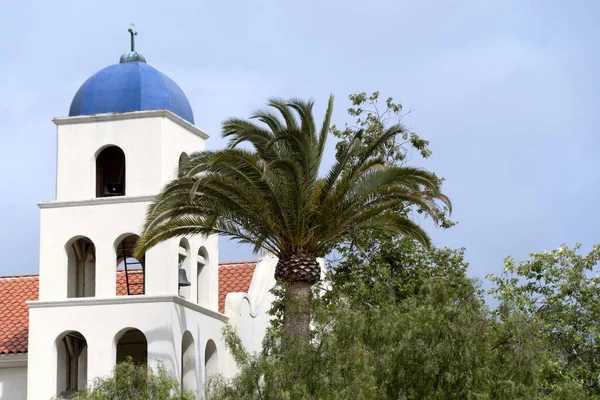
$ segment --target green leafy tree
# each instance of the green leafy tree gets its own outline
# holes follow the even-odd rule
[[[571,377],[582,385],[590,398],[600,398],[600,283],[598,263],[600,259],[600,246],[596,246],[587,254],[581,254],[579,244],[572,248],[561,246],[557,250],[531,253],[527,260],[517,262],[512,258],[506,258],[504,272],[498,276],[490,275],[490,279],[496,285],[492,292],[500,302],[497,312],[499,317],[519,313],[539,321],[540,331],[546,339],[547,346],[544,351],[559,355],[558,362],[544,372],[545,387],[552,388],[560,384],[565,376]],[[511,335],[512,331],[507,331],[507,340],[512,340]]]
[[[346,123],[344,127],[332,126],[331,130],[333,134],[341,140],[336,144],[337,152],[342,153],[349,147],[357,131],[362,131],[362,145],[366,147],[372,144],[374,140],[390,127],[401,123],[406,114],[402,104],[394,102],[393,98],[389,97],[384,101],[380,101],[380,93],[376,91],[369,95],[364,92],[358,92],[348,96],[351,106],[347,111],[349,116],[354,120],[350,123]],[[432,153],[429,147],[429,142],[412,130],[405,128],[399,134],[387,139],[377,150],[377,155],[381,157],[385,164],[402,164],[409,161],[414,152],[418,152],[422,158],[428,158]]]
[[[188,392],[182,392],[179,382],[175,379],[169,376],[164,366],[160,365],[154,370],[150,369],[143,365],[135,365],[130,358],[127,361],[118,363],[115,367],[112,375],[104,378],[96,378],[90,389],[84,391],[71,394],[68,398],[74,400],[189,400],[197,399],[194,393]]]
[[[313,337],[310,346],[294,346],[285,358],[281,356],[279,331],[275,328],[269,331],[262,354],[254,355],[248,354],[230,327],[225,334],[227,343],[242,368],[240,374],[231,380],[219,379],[212,383],[208,393],[210,399],[429,399],[564,399],[587,398],[581,384],[571,376],[566,375],[555,381],[552,387],[546,386],[545,373],[560,363],[560,355],[547,351],[546,337],[541,334],[539,320],[518,312],[499,318],[487,308],[479,284],[467,277],[463,250],[435,249],[428,250],[414,241],[405,239],[371,254],[370,263],[357,271],[346,281],[333,283],[327,295],[317,298],[313,305]],[[292,386],[286,383],[290,374],[296,377]]]
[[[400,124],[409,112],[405,112],[402,104],[395,102],[391,96],[382,101],[379,91],[370,94],[359,92],[349,95],[351,105],[347,112],[352,121],[343,127],[333,126],[331,130],[334,136],[340,139],[336,146],[338,154],[344,152],[352,143],[353,138],[357,131],[362,132],[362,146],[368,146],[390,127],[396,124]],[[388,231],[380,231],[372,232],[358,231],[347,237],[336,245],[335,250],[336,260],[344,260],[344,263],[333,262],[329,265],[337,271],[336,279],[346,279],[346,274],[360,269],[365,265],[369,264],[369,259],[371,255],[380,251],[394,251],[394,245],[404,237]],[[416,153],[423,159],[429,158],[432,154],[428,141],[414,131],[405,128],[400,134],[390,138],[377,149],[376,156],[380,158],[386,166],[406,165]],[[388,211],[406,216],[413,216],[425,213],[417,204],[405,202],[396,205],[395,209]],[[448,206],[439,209],[436,217],[442,228],[451,228],[456,223],[448,220],[449,210]],[[346,168],[350,168],[351,162]],[[443,178],[437,178],[442,182]]]
[[[441,181],[433,174],[422,169],[387,164],[381,155],[395,137],[406,135],[406,130],[401,124],[394,124],[366,136],[363,128],[355,130],[346,147],[337,151],[334,164],[324,177],[319,176],[333,108],[333,100],[331,96],[323,121],[317,125],[313,115],[313,103],[295,99],[285,101],[276,99],[267,102],[271,109],[255,113],[252,121],[233,118],[223,123],[223,136],[231,140],[227,149],[216,151],[205,151],[193,154],[183,168],[179,177],[166,186],[149,209],[144,230],[136,251],[138,257],[151,247],[166,239],[187,235],[221,234],[254,246],[254,250],[265,249],[279,258],[275,274],[277,279],[285,285],[284,338],[308,340],[310,287],[320,279],[320,268],[317,258],[325,256],[336,244],[359,232],[386,231],[415,238],[427,246],[430,242],[428,234],[406,214],[396,212],[407,204],[414,204],[419,210],[437,221],[442,213],[440,203],[450,206],[450,201],[440,192]]]

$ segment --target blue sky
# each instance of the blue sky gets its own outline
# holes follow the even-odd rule
[[[3,1],[0,17],[0,141],[4,150],[0,161],[0,275],[38,272],[39,214],[36,202],[54,199],[56,142],[52,117],[67,115],[71,99],[82,82],[99,69],[114,63],[129,46],[128,26],[135,21],[139,33],[136,47],[152,65],[173,78],[187,94],[195,112],[196,125],[211,134],[207,147],[222,148],[219,125],[228,116],[246,117],[270,96],[315,98],[317,110],[324,109],[328,94],[336,94],[335,122],[344,123],[348,93],[378,90],[414,110],[403,122],[430,141],[434,156],[419,164],[446,178],[445,192],[451,197],[459,225],[448,231],[437,230],[426,224],[438,246],[466,247],[473,277],[501,271],[504,256],[526,257],[527,253],[581,242],[588,247],[598,241],[600,217],[596,211],[600,189],[598,169],[600,83],[599,72],[600,29],[597,24],[600,3],[593,1],[453,1],[276,1],[119,1],[85,2]],[[222,239],[220,259],[226,261],[254,258],[249,250]]]

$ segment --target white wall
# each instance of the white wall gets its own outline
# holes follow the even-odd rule
[[[154,195],[158,193],[163,186],[175,176],[180,153],[204,150],[207,135],[194,126],[165,110],[156,110],[117,114],[108,114],[59,118],[53,120],[57,126],[57,182],[56,199],[60,201],[90,199],[96,197],[96,157],[100,150],[110,145],[118,146],[124,151],[126,162],[126,196]]]
[[[274,300],[274,295],[269,291],[277,284],[274,275],[278,258],[266,252],[257,263],[251,284],[248,293],[229,293],[226,298],[224,313],[230,318],[229,323],[236,328],[245,349],[251,353],[261,352],[262,348],[262,341],[273,317],[268,314]],[[224,372],[228,377],[237,374],[238,368],[232,357],[228,353]],[[322,278],[325,272],[323,259],[318,259],[321,266]]]
[[[262,340],[272,317],[267,314],[275,297],[269,291],[276,283],[274,276],[275,267],[277,263],[277,258],[266,253],[256,265],[254,275],[248,293],[229,293],[226,298],[224,313],[230,318],[230,324],[235,327],[246,350],[253,354],[262,350]],[[224,373],[229,376],[233,375],[239,370],[232,357],[228,354]]]
[[[161,144],[161,180],[163,185],[172,180],[177,174],[181,153],[185,152],[188,156],[195,152],[205,150],[205,141],[196,135],[194,135],[179,125],[174,123],[171,119],[163,118],[160,136]]]
[[[2,368],[0,365],[0,400],[27,400],[27,367],[12,367]]]
[[[190,245],[190,253],[192,257],[192,261],[190,264],[190,272],[188,278],[192,284],[189,291],[190,295],[189,301],[193,302],[210,309],[214,311],[218,311],[218,266],[219,262],[218,243],[218,235],[207,237],[199,236],[188,238]],[[200,277],[198,277],[198,254],[200,249],[204,249],[209,256],[205,258],[206,264],[202,267]]]
[[[29,399],[35,400],[49,398],[55,394],[57,378],[57,352],[55,343],[56,339],[67,330],[77,331],[85,337],[87,343],[88,365],[87,377],[90,382],[95,377],[109,375],[116,362],[116,338],[127,328],[139,329],[145,334],[148,344],[148,364],[155,367],[159,361],[163,363],[170,374],[180,381],[182,361],[182,339],[185,331],[189,331],[193,337],[196,354],[199,360],[197,381],[200,385],[204,380],[204,355],[206,343],[211,339],[217,344],[219,369],[223,370],[225,349],[220,332],[227,321],[227,317],[172,296],[132,296],[109,299],[83,298],[49,302],[30,302],[30,331],[29,335],[28,386]]]
[[[95,201],[72,204],[68,206],[61,203],[51,203],[41,204],[40,231],[40,300],[45,301],[67,299],[68,256],[65,246],[70,240],[79,236],[85,236],[94,243],[96,251],[95,297],[111,297],[116,295],[116,246],[125,235],[140,233],[149,201],[139,202],[129,202],[127,197],[109,199],[110,203],[100,204]],[[173,239],[153,247],[146,255],[146,294],[178,294],[178,276],[177,271],[179,239]],[[211,301],[205,305],[212,309],[217,310],[218,262],[218,237],[189,237],[191,257],[196,260],[199,247],[204,246],[211,257],[210,279]],[[192,281],[192,293],[196,293],[195,278],[197,263],[193,261],[191,274],[187,277]],[[193,296],[190,300],[195,302],[197,297]]]

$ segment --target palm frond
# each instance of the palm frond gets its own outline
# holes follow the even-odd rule
[[[294,116],[290,111],[287,105],[287,101],[280,99],[276,98],[272,98],[267,102],[268,106],[272,107],[279,111],[283,118],[285,122],[286,126],[288,130],[298,130],[297,122]]]
[[[253,246],[254,251],[264,249],[279,256],[301,253],[319,257],[335,243],[364,230],[384,230],[412,237],[427,246],[431,244],[426,232],[403,212],[413,206],[436,221],[445,205],[451,210],[451,202],[441,191],[441,181],[434,174],[419,168],[385,165],[379,156],[394,137],[405,132],[401,125],[390,126],[366,147],[362,142],[361,132],[357,132],[350,145],[338,153],[331,169],[322,179],[319,174],[333,111],[334,96],[330,96],[322,123],[317,124],[313,115],[313,101],[270,99],[265,110],[256,111],[249,121],[232,117],[223,123],[222,136],[229,140],[227,148],[215,151],[202,151],[194,153],[180,166],[177,178],[167,184],[148,208],[142,234],[135,251],[138,257],[162,241],[182,236],[219,234]]]

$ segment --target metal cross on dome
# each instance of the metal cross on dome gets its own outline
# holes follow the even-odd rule
[[[132,52],[135,51],[135,42],[134,37],[138,34],[135,28],[135,24],[131,24],[131,26],[128,30],[128,31],[131,35],[131,50]]]

